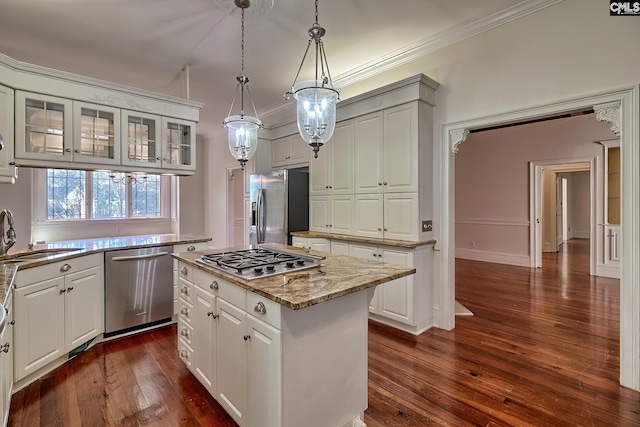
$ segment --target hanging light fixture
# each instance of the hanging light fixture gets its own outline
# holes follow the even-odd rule
[[[230,152],[240,163],[243,170],[247,162],[254,154],[256,150],[258,141],[258,129],[262,127],[262,122],[258,119],[256,110],[250,95],[248,85],[249,79],[244,72],[244,23],[245,9],[250,6],[250,0],[235,0],[235,5],[241,9],[241,73],[236,77],[237,82],[236,91],[228,115],[224,120],[222,126],[228,128],[228,140]],[[254,110],[255,117],[245,115],[244,110],[244,96],[245,88]],[[232,110],[238,93],[240,89],[240,115],[231,115]]]
[[[308,31],[310,38],[301,63],[290,90],[285,93],[285,99],[289,99],[292,94],[297,99],[297,122],[299,131],[302,137],[313,149],[315,158],[317,158],[320,147],[330,139],[335,128],[336,116],[336,105],[339,100],[339,89],[333,84],[330,73],[322,39],[325,34],[325,29],[318,24],[318,0],[315,0],[315,22]],[[315,42],[315,79],[296,83],[312,42]]]

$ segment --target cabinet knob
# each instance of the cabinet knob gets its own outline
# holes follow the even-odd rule
[[[66,288],[65,290],[64,288],[60,290],[59,293],[62,294],[66,292]]]
[[[68,148],[64,150],[65,152],[70,153],[72,150],[69,148]]]
[[[267,310],[266,311],[266,307],[263,302],[257,302],[255,306],[254,307],[254,311],[260,314],[266,314]]]
[[[182,357],[188,359],[188,352],[186,350],[182,350],[180,354],[181,356]]]
[[[210,289],[217,290],[218,290],[219,286],[217,281],[214,280],[210,285]]]
[[[244,341],[246,341],[250,340],[251,336],[249,335],[244,335],[243,337]]]
[[[385,228],[382,230],[386,232],[389,230],[386,228]]]
[[[377,257],[378,255],[379,254],[373,253],[373,257]]]
[[[69,292],[70,292],[75,288],[73,287],[68,287],[67,290]]]
[[[330,186],[327,188],[331,189],[334,187]]]
[[[11,320],[13,321],[9,322],[10,325],[15,325],[15,320]]]
[[[192,245],[188,247],[187,250],[188,251],[195,251],[196,247],[195,249],[195,246]]]
[[[181,292],[184,294],[188,294],[188,288],[189,287],[185,286],[183,288],[182,286]]]
[[[163,157],[162,160],[162,161],[166,161],[165,162],[169,159]]]
[[[325,188],[328,189],[330,187],[326,185]]]
[[[63,272],[69,271],[71,268],[71,266],[72,265],[64,263],[60,268],[60,271]]]
[[[80,149],[75,149],[74,152],[79,154],[80,153]]]
[[[382,231],[382,230],[379,226],[377,229],[378,231]]]
[[[383,182],[383,185],[386,186],[387,184],[387,182]]]
[[[159,161],[161,160],[161,157],[156,157],[156,160]]]
[[[188,271],[187,267],[182,267],[181,272],[181,274],[186,275],[188,275]]]
[[[11,166],[15,166],[16,163],[14,162],[9,162],[10,167]]]
[[[378,182],[378,186],[382,186],[382,182]]]
[[[8,353],[9,351],[10,345],[7,341],[7,343],[3,344],[1,348],[0,346],[0,351],[4,352],[2,353]]]
[[[188,315],[188,308],[184,307],[181,310],[181,314],[184,315]]]
[[[188,330],[185,328],[183,328],[180,333],[182,336],[187,337],[188,337],[189,333],[188,335]]]

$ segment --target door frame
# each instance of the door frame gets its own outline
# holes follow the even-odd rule
[[[455,325],[455,165],[454,156],[471,129],[517,122],[611,103],[611,108],[596,115],[598,120],[608,121],[613,124],[612,129],[620,134],[622,162],[622,185],[621,226],[625,231],[621,238],[622,257],[621,262],[620,297],[620,383],[624,386],[640,391],[640,318],[637,314],[640,310],[640,260],[640,226],[634,218],[640,217],[640,91],[637,85],[608,92],[593,94],[534,107],[478,118],[443,124],[434,147],[433,165],[434,169],[434,231],[438,242],[434,262],[433,316],[435,326],[451,330]]]

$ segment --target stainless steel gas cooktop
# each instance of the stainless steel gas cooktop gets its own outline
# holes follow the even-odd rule
[[[319,267],[321,257],[317,257],[312,255],[265,248],[251,249],[209,254],[202,255],[201,258],[195,261],[244,279],[249,280],[308,269]]]

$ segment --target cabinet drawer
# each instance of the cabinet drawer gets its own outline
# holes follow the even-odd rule
[[[178,323],[178,333],[180,340],[184,342],[191,347],[194,347],[192,340],[194,336],[194,328],[188,323],[184,321],[182,317],[181,317]]]
[[[247,295],[247,291],[244,289],[232,284],[226,280],[216,277],[215,279],[218,283],[218,297],[223,299],[239,308],[243,309],[246,307]]]
[[[281,315],[280,311],[281,305],[273,301],[252,292],[247,292],[247,301],[245,311],[249,314],[276,328],[276,329],[281,330]]]
[[[21,287],[47,279],[61,276],[98,266],[102,266],[104,257],[102,253],[97,253],[80,257],[66,259],[59,261],[31,268],[23,268],[27,265],[21,266],[15,281],[15,287]]]
[[[187,252],[205,250],[208,248],[207,242],[196,242],[194,243],[189,243],[174,245],[173,248],[173,252],[176,253]]]
[[[178,342],[178,352],[180,357],[185,364],[189,370],[192,370],[192,362],[194,355],[194,350],[187,344],[184,341],[180,340]]]
[[[191,323],[195,314],[193,310],[193,305],[187,302],[183,299],[181,298],[179,301],[179,319],[183,321]]]
[[[193,285],[191,282],[180,277],[178,280],[178,290],[180,293],[180,298],[184,300],[190,302],[194,302],[192,301],[193,291]]]

